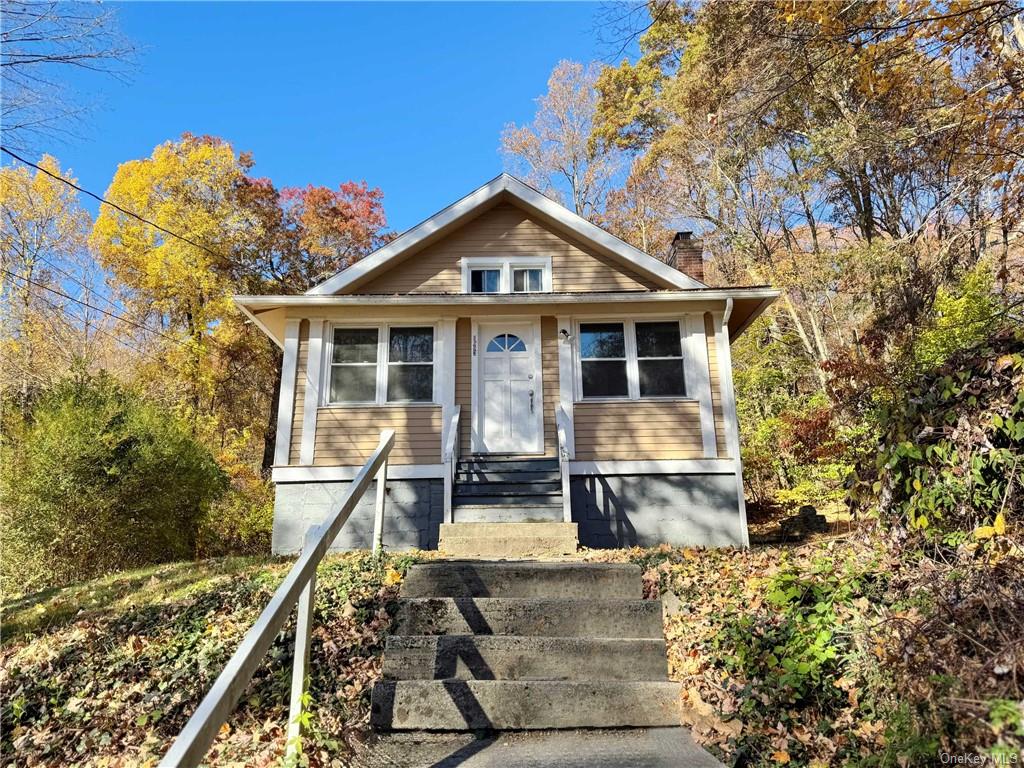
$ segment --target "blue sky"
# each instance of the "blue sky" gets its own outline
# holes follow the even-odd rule
[[[613,54],[598,38],[599,3],[378,3],[117,3],[122,32],[141,49],[129,82],[75,75],[75,85],[95,96],[96,107],[77,131],[80,137],[51,146],[64,167],[70,166],[84,188],[103,193],[119,162],[148,155],[156,144],[185,132],[216,134],[255,154],[255,175],[268,176],[278,185],[336,184],[346,180],[364,180],[383,189],[390,228],[402,231],[502,171],[498,134],[507,121],[530,121],[551,69],[562,58],[591,61]]]

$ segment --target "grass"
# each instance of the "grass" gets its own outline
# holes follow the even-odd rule
[[[16,596],[3,601],[0,611],[2,618],[2,643],[6,644],[30,634],[52,630],[77,620],[85,620],[107,614],[121,613],[131,608],[167,604],[186,599],[189,594],[216,586],[251,568],[270,565],[271,559],[255,557],[229,557],[195,562],[180,562],[115,573],[93,580]]]
[[[0,763],[39,766],[153,766],[184,724],[288,571],[289,560],[264,558],[229,558],[172,564],[120,573],[83,583],[13,597],[3,603],[3,642],[0,646]],[[331,765],[346,754],[348,740],[365,731],[369,712],[369,691],[380,670],[381,658],[402,575],[416,555],[375,557],[364,551],[327,556],[318,571],[310,684],[310,730],[303,745],[311,766]],[[207,758],[210,766],[276,764],[283,754],[295,626],[291,620],[278,636]]]

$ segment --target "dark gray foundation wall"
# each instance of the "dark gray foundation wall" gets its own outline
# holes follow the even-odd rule
[[[439,526],[443,519],[443,481],[439,479],[389,480],[387,484],[384,520],[384,545],[386,549],[436,549],[438,545]],[[333,482],[279,483],[276,488],[272,541],[273,554],[290,554],[300,551],[305,531],[312,525],[320,523],[339,506],[351,484],[347,481]],[[376,488],[372,482],[332,545],[332,550],[371,549]]]
[[[578,524],[580,545],[596,548],[610,548],[667,544],[678,546],[742,546],[744,540],[739,510],[736,478],[734,474],[689,474],[685,475],[626,475],[574,476],[571,481],[572,520]]]

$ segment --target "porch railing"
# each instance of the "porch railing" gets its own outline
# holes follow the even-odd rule
[[[307,533],[301,554],[209,691],[161,761],[160,768],[193,768],[199,765],[227,718],[232,712],[259,665],[296,605],[297,611],[295,647],[286,748],[292,756],[298,752],[300,743],[302,702],[308,671],[316,573],[317,567],[372,481],[377,479],[373,542],[374,551],[380,550],[383,534],[383,517],[388,457],[395,442],[394,430],[382,431],[378,447],[353,480],[338,510],[320,525],[311,527]]]
[[[563,521],[568,523],[572,521],[570,492],[571,488],[569,462],[571,458],[571,454],[568,439],[568,416],[560,405],[556,411],[556,426],[558,441],[559,466],[560,470],[562,491]]]
[[[460,444],[460,419],[461,405],[454,405],[447,427],[445,441],[442,453],[442,462],[444,466],[444,519],[447,524],[453,522],[453,490],[458,459],[461,451]]]

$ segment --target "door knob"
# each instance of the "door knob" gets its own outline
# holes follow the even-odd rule
[[[531,414],[534,413],[534,390],[530,390],[529,394],[530,404],[530,410]]]

